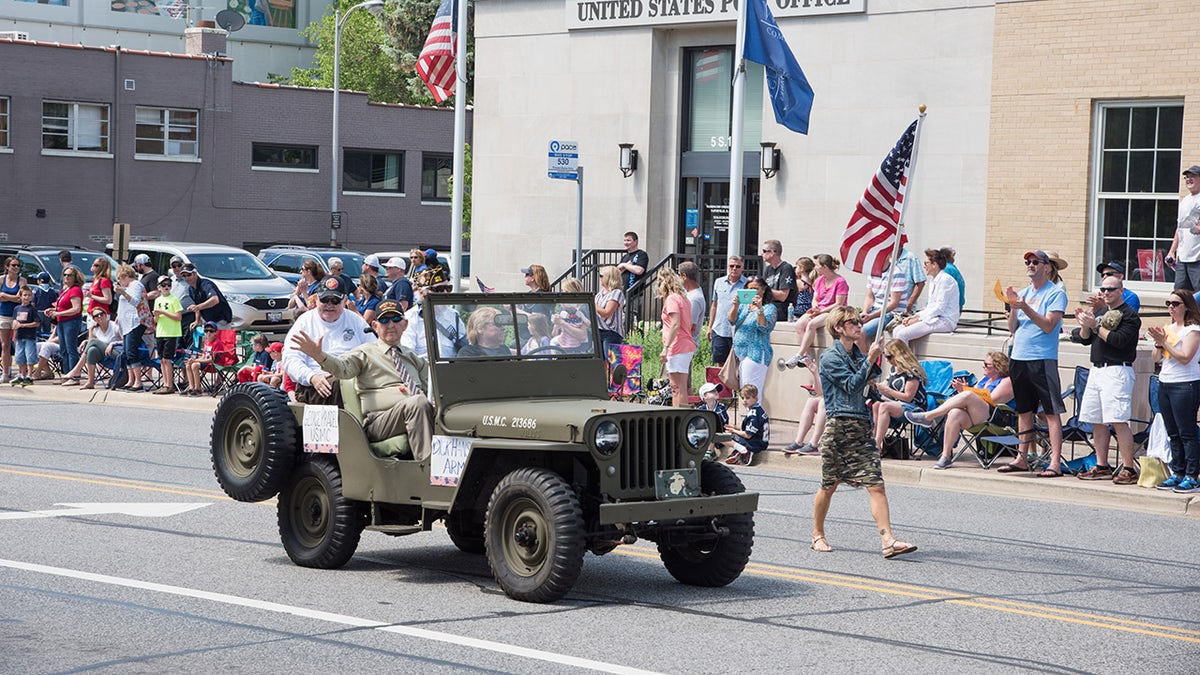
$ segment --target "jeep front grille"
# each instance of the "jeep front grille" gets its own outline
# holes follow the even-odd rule
[[[677,416],[660,416],[651,418],[624,419],[620,421],[623,442],[621,447],[622,457],[620,464],[620,489],[625,490],[653,490],[656,471],[684,466],[683,450],[678,435],[681,419]]]

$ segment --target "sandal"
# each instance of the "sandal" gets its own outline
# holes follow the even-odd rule
[[[882,549],[883,558],[890,559],[900,555],[909,553],[917,550],[917,546],[900,540],[893,539],[892,543]]]
[[[1010,473],[1026,472],[1030,471],[1030,466],[1020,466],[1013,464],[1005,464],[997,469],[997,473],[1005,474]]]
[[[1063,472],[1059,470],[1046,469],[1035,475],[1040,478],[1054,478],[1063,476]]]
[[[828,543],[824,535],[818,535],[813,537],[810,546],[811,550],[818,552],[824,553],[833,552],[832,548]]]

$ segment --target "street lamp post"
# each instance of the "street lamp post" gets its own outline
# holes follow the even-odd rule
[[[353,6],[343,15],[335,7],[335,30],[333,84],[332,128],[331,189],[331,206],[330,247],[337,247],[337,229],[341,226],[338,201],[340,188],[339,183],[340,176],[339,168],[340,156],[339,133],[340,65],[340,37],[344,22],[356,9],[365,8],[377,15],[384,7],[384,0],[366,0]]]

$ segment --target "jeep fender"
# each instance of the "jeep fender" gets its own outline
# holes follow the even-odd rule
[[[474,512],[479,519],[483,518],[491,492],[503,476],[520,467],[541,467],[553,470],[570,484],[574,485],[587,478],[588,471],[595,471],[594,462],[585,448],[578,444],[512,439],[482,439],[475,442],[468,456],[465,469],[455,490],[451,503],[451,511],[464,510]],[[596,485],[596,476],[586,483]]]

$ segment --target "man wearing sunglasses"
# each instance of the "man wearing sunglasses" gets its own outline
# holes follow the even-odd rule
[[[282,358],[283,370],[296,385],[296,399],[303,403],[336,405],[341,403],[340,391],[333,376],[322,369],[317,361],[297,348],[294,338],[301,333],[320,343],[326,355],[340,356],[357,347],[374,341],[364,320],[355,312],[345,311],[344,295],[338,278],[328,275],[320,284],[316,311],[303,312],[288,332]]]
[[[189,286],[192,304],[185,307],[185,311],[195,316],[198,312],[196,323],[206,322],[212,322],[217,324],[219,328],[228,328],[232,318],[232,310],[229,304],[221,292],[212,280],[201,277],[195,265],[188,263],[182,267],[181,276]]]
[[[1113,484],[1128,485],[1138,482],[1134,464],[1134,441],[1128,424],[1131,414],[1132,394],[1135,382],[1133,363],[1136,358],[1141,322],[1137,312],[1123,299],[1123,283],[1114,276],[1103,277],[1098,293],[1105,302],[1098,308],[1079,307],[1074,312],[1080,327],[1072,331],[1072,341],[1090,345],[1092,367],[1080,406],[1079,421],[1093,424],[1093,439],[1097,461],[1096,466],[1077,475],[1082,480],[1112,480]],[[1110,439],[1110,426],[1117,437],[1118,449],[1124,467],[1115,475],[1108,463]]]
[[[1114,261],[1099,263],[1096,268],[1101,277],[1101,286],[1110,279],[1114,279],[1123,285],[1125,278],[1125,268],[1121,263]],[[1140,311],[1140,297],[1128,288],[1124,288],[1121,299],[1136,312]],[[1089,302],[1097,312],[1101,312],[1109,299],[1104,297],[1103,293],[1096,293],[1089,298]]]
[[[421,460],[430,456],[433,410],[428,398],[429,368],[426,360],[399,343],[408,323],[400,307],[395,301],[385,300],[378,305],[372,326],[379,339],[359,346],[340,356],[331,355],[323,349],[323,338],[315,339],[303,331],[289,336],[289,347],[301,352],[338,380],[355,379],[364,418],[364,430],[370,442],[378,442],[407,432],[413,459]]]
[[[1018,457],[1012,462],[997,469],[998,473],[1011,473],[1029,470],[1027,455],[1032,439],[1035,415],[1040,408],[1045,412],[1052,455],[1050,464],[1037,476],[1049,478],[1061,476],[1062,425],[1061,414],[1065,412],[1058,369],[1058,339],[1062,329],[1062,321],[1068,302],[1066,292],[1050,281],[1053,271],[1066,267],[1066,262],[1041,250],[1025,252],[1024,261],[1030,284],[1019,293],[1010,286],[1005,290],[1009,307],[1008,324],[1013,340],[1010,368],[1010,380],[1013,386],[1015,408],[1018,414],[1018,428],[1022,438],[1028,440],[1018,449]]]

